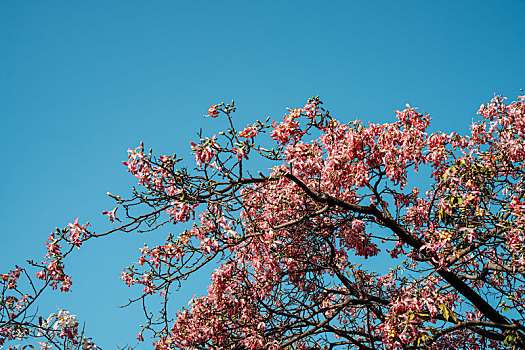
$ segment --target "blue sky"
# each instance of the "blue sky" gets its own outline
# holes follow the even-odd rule
[[[0,216],[3,250],[0,259],[2,272],[30,257],[39,260],[45,252],[44,242],[50,231],[79,217],[90,222],[98,233],[111,226],[100,211],[111,209],[113,203],[106,195],[107,191],[125,196],[135,181],[122,165],[128,147],[135,148],[141,140],[158,153],[189,155],[189,146],[201,126],[209,136],[221,130],[221,122],[201,118],[211,104],[234,99],[238,107],[237,120],[239,127],[267,116],[280,120],[287,107],[302,106],[308,98],[319,94],[332,115],[344,122],[359,119],[376,122],[390,122],[406,102],[432,114],[431,130],[466,132],[480,104],[501,93],[513,100],[525,85],[524,61],[525,1],[300,1],[100,1],[78,2],[56,1],[0,1],[0,134],[4,151],[0,176]],[[49,311],[58,306],[68,309],[86,323],[87,334],[106,350],[119,345],[134,344],[141,316],[136,309],[118,309],[132,294],[118,278],[123,267],[138,259],[138,249],[146,242],[158,240],[166,231],[150,235],[122,234],[87,244],[75,256],[66,270],[73,275],[73,292],[67,295],[51,294],[44,299],[40,309]],[[209,280],[205,275],[192,279],[175,299],[183,306],[194,292],[203,293]],[[148,340],[137,349],[151,347]]]

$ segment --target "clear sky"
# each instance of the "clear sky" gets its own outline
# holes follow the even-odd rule
[[[220,122],[201,118],[211,104],[235,99],[238,107],[236,118],[240,126],[268,116],[279,120],[287,107],[301,107],[310,96],[320,95],[332,115],[344,122],[356,119],[378,122],[393,122],[394,111],[409,103],[433,115],[431,130],[466,132],[480,104],[500,93],[514,100],[525,85],[525,0],[432,1],[203,1],[0,1],[0,134],[4,151],[0,169],[0,215],[2,246],[0,270],[4,272],[28,258],[40,260],[45,252],[44,241],[56,225],[62,227],[80,216],[82,221],[89,220],[98,233],[111,226],[100,212],[114,207],[105,192],[127,195],[135,181],[122,164],[128,147],[134,148],[142,140],[157,153],[189,155],[189,144],[201,126],[209,136],[220,130]],[[138,259],[138,250],[144,243],[160,239],[167,231],[147,235],[119,235],[87,244],[74,256],[66,271],[73,275],[73,292],[63,296],[56,292],[44,299],[40,309],[49,312],[58,306],[68,309],[86,323],[86,333],[105,349],[134,344],[141,319],[137,309],[117,310],[133,293],[117,278],[123,267]],[[206,275],[192,280],[175,299],[184,306],[194,292],[203,293],[210,279]],[[149,339],[137,349],[152,348]]]

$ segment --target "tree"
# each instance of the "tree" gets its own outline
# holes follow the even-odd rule
[[[310,99],[304,107],[287,111],[282,122],[257,121],[238,132],[233,123],[234,103],[210,106],[208,116],[228,119],[231,128],[211,138],[202,137],[191,145],[197,166],[192,170],[182,167],[178,156],[156,155],[141,146],[129,152],[125,164],[141,185],[127,199],[107,193],[117,202],[114,210],[104,212],[112,222],[123,220],[108,232],[96,233],[77,220],[50,236],[46,243],[48,253],[44,262],[31,262],[39,282],[25,269],[19,267],[2,276],[2,305],[0,325],[2,340],[37,337],[45,347],[50,344],[65,348],[97,348],[79,329],[78,322],[65,311],[45,320],[29,312],[44,288],[68,290],[72,280],[63,268],[67,256],[87,240],[106,236],[117,231],[153,231],[164,225],[193,222],[192,228],[166,238],[166,244],[142,248],[138,262],[122,271],[122,280],[129,286],[141,286],[136,302],[159,297],[165,305],[153,316],[146,312],[146,322],[137,339],[144,340],[143,331],[154,337],[156,349],[413,349],[516,349],[525,347],[525,167],[525,95],[506,105],[501,95],[479,108],[480,121],[472,123],[470,136],[427,132],[431,117],[407,105],[394,123],[364,125],[359,121],[343,124],[330,116],[318,98]],[[213,272],[207,295],[192,299],[188,308],[171,315],[166,310],[168,298],[188,277],[211,263],[219,267]],[[258,157],[272,164],[268,172],[251,173],[249,163]],[[25,275],[31,292],[22,292],[18,279]],[[429,183],[425,188],[415,187],[412,182]],[[273,141],[274,148],[262,146]]]

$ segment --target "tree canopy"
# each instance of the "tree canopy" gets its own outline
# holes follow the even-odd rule
[[[48,315],[36,314],[39,297],[47,288],[68,292],[74,272],[67,269],[67,258],[87,241],[119,232],[149,232],[169,224],[192,223],[191,228],[167,236],[164,244],[141,247],[138,260],[120,273],[124,283],[138,291],[135,301],[144,304],[145,318],[137,338],[153,337],[155,349],[514,349],[525,347],[525,95],[508,104],[500,95],[479,107],[480,120],[472,123],[470,135],[429,131],[430,116],[411,106],[395,113],[395,121],[386,124],[342,123],[330,115],[318,98],[312,98],[301,108],[289,109],[281,121],[262,120],[241,128],[234,126],[235,103],[210,106],[207,117],[227,119],[229,128],[212,137],[201,136],[191,147],[197,165],[185,168],[177,155],[156,155],[142,145],[129,151],[124,164],[140,185],[127,197],[108,193],[115,201],[115,209],[103,212],[115,226],[110,231],[99,233],[78,219],[46,238],[47,255],[1,275],[0,343],[24,342],[43,348],[96,349],[96,341],[85,336],[71,309]],[[215,266],[206,295],[192,298],[188,307],[174,314],[166,311],[169,299],[187,278],[207,266]],[[150,311],[146,301],[154,297],[162,301],[164,306]],[[270,163],[270,168],[255,167]]]

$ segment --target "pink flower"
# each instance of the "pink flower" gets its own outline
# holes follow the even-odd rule
[[[213,118],[214,118],[218,117],[219,113],[220,112],[216,109],[217,105],[212,105],[208,110],[208,115],[212,117]]]
[[[86,227],[90,225],[88,223],[81,225],[78,222],[78,217],[73,223],[69,223],[68,225],[69,229],[69,239],[70,243],[74,244],[77,248],[80,248],[81,244],[82,244],[83,240],[87,238],[87,232],[88,234]]]
[[[193,217],[194,219],[194,210],[197,206],[197,204],[190,205],[186,203],[180,202],[175,200],[170,203],[171,207],[165,211],[170,217],[174,223],[180,222],[184,222],[188,221]]]
[[[202,169],[202,164],[209,166],[212,160],[216,155],[216,152],[212,147],[208,146],[204,147],[206,146],[199,144],[198,146],[195,142],[190,142],[192,150],[195,151],[195,159],[198,167]]]
[[[122,221],[116,217],[116,212],[117,208],[116,208],[111,211],[103,211],[102,214],[104,215],[108,215],[109,217],[110,222],[114,223],[114,219],[120,222]]]
[[[137,334],[137,339],[140,341],[144,341],[143,334],[142,336],[143,331],[142,329],[138,335]]]
[[[248,159],[248,157],[244,151],[244,148],[240,148],[232,147],[232,149],[235,153],[236,151],[236,156],[239,162],[240,161],[244,158],[247,159]]]
[[[122,276],[119,278],[122,280],[126,283],[128,287],[135,283],[132,276],[124,271],[122,271],[121,274]]]
[[[316,104],[312,103],[308,104],[307,104],[303,107],[303,111],[307,112],[306,113],[306,117],[309,119],[313,119],[317,113],[318,111],[318,107]]]
[[[290,141],[290,139],[299,140],[303,136],[305,132],[300,129],[300,125],[295,119],[301,116],[302,109],[291,110],[289,114],[284,116],[284,121],[277,125],[275,121],[272,124],[274,129],[270,135],[273,139],[279,142],[284,145]]]
[[[144,276],[139,279],[139,283],[143,284],[144,286],[143,292],[147,294],[154,294],[155,292],[155,285],[149,280],[148,276]]]
[[[46,257],[58,256],[61,255],[61,251],[60,250],[61,246],[57,244],[53,237],[51,236],[47,239],[52,242],[45,242],[48,252],[46,255]]]
[[[60,287],[61,292],[65,292],[69,291],[70,287],[72,284],[71,280],[71,276],[65,276],[62,282],[61,289]]]
[[[241,132],[240,131],[238,136],[241,137],[249,138],[254,137],[258,134],[259,131],[258,131],[257,127],[248,125],[249,126],[245,127]]]
[[[46,278],[46,274],[45,270],[41,270],[43,271],[38,272],[35,274],[38,279],[45,280]]]

